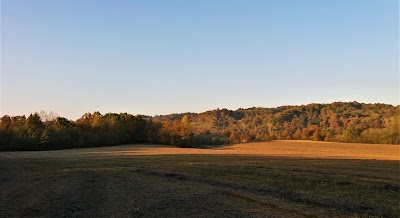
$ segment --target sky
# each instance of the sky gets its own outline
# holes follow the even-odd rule
[[[201,112],[218,108],[232,109],[254,107],[269,107],[315,103],[329,103],[337,101],[353,101],[399,105],[399,2],[395,0],[268,0],[239,1],[235,0],[172,0],[168,1],[130,0],[102,0],[92,1],[70,0],[1,0],[1,99],[0,115],[27,115],[36,111],[53,111],[67,118],[76,119],[86,112],[94,111],[154,115],[189,112]]]

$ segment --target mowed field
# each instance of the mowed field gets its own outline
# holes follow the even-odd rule
[[[302,141],[274,141],[270,142],[241,144],[199,149],[143,144],[109,147],[33,152],[0,152],[0,217],[324,217],[328,216],[353,217],[357,216],[400,217],[400,147],[396,145],[349,144]]]

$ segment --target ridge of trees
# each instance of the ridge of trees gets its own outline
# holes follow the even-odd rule
[[[98,112],[86,113],[76,121],[69,120],[52,113],[34,113],[27,117],[23,116],[3,116],[0,120],[0,150],[6,151],[17,150],[44,150],[104,146],[135,143],[156,143],[172,145],[183,147],[196,147],[206,145],[213,145],[259,141],[268,141],[278,139],[348,142],[400,144],[400,123],[399,107],[386,104],[367,104],[355,102],[335,102],[330,104],[312,104],[297,106],[284,106],[273,108],[265,108],[257,107],[235,110],[219,109],[198,113],[192,113],[174,114],[150,117],[142,115],[133,115],[125,113],[108,113],[103,115]]]

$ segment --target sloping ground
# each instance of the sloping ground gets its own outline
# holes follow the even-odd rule
[[[400,160],[400,146],[396,145],[370,144],[339,143],[304,141],[286,141],[283,140],[279,141],[254,143],[238,144],[218,147],[205,149],[193,148],[181,148],[162,145],[144,144],[124,145],[122,146],[64,150],[54,151],[49,151],[13,152],[0,152],[0,159],[29,158],[73,157],[82,156],[115,155],[189,155],[193,154],[198,155],[244,155],[267,156],[302,157],[311,158],[324,158],[347,159],[365,159],[388,160]]]

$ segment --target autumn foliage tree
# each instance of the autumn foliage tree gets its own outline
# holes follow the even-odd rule
[[[356,102],[336,102],[331,104],[313,104],[298,106],[284,106],[276,108],[257,108],[239,109],[235,111],[224,109],[213,110],[198,114],[190,113],[151,117],[121,113],[108,113],[103,115],[99,112],[85,113],[82,117],[75,121],[60,117],[54,113],[48,114],[43,112],[31,114],[27,117],[23,116],[4,116],[0,118],[0,150],[43,150],[103,146],[137,143],[158,143],[184,147],[194,147],[232,143],[241,143],[255,141],[267,141],[277,139],[284,139],[349,142],[400,144],[400,123],[399,106],[395,106],[383,104],[364,104]]]

